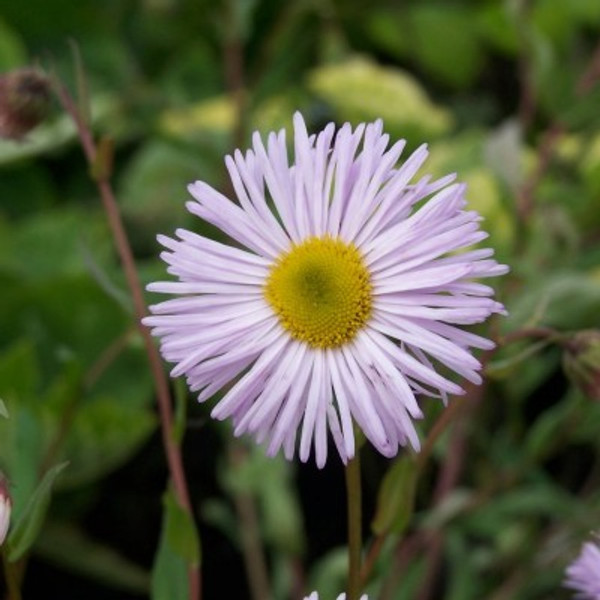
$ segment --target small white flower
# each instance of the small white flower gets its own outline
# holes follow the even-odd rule
[[[10,522],[12,503],[11,498],[8,492],[6,482],[0,475],[0,546],[4,543],[8,530]]]

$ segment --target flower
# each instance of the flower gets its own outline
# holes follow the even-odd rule
[[[303,599],[305,600],[319,600],[319,597],[318,592],[314,591],[308,596]],[[346,600],[346,595],[347,594],[343,593],[338,596],[336,600]],[[365,594],[360,596],[360,600],[368,600],[368,596]]]
[[[188,210],[223,231],[238,244],[228,245],[185,230],[176,230],[177,240],[161,235],[158,240],[167,250],[161,255],[178,281],[151,283],[148,290],[180,296],[150,307],[153,315],[143,320],[161,340],[161,351],[166,360],[176,363],[171,376],[184,375],[201,402],[232,383],[211,413],[215,419],[233,418],[235,436],[250,432],[271,456],[283,448],[287,459],[293,458],[299,429],[299,458],[306,462],[314,445],[317,466],[326,464],[328,428],[343,462],[355,455],[354,421],[380,452],[389,458],[408,442],[418,451],[420,442],[412,420],[423,417],[415,396],[419,394],[447,399],[447,394],[462,394],[462,388],[435,370],[439,364],[478,384],[481,365],[468,348],[491,349],[493,342],[455,326],[483,322],[491,313],[505,313],[503,306],[492,299],[493,289],[471,279],[504,274],[508,269],[492,259],[492,249],[461,250],[488,237],[479,228],[480,215],[465,209],[465,185],[453,182],[454,174],[433,182],[428,175],[410,183],[428,155],[424,145],[397,167],[405,142],[401,141],[387,149],[389,137],[382,132],[382,121],[352,129],[347,123],[336,132],[332,123],[317,135],[309,136],[302,116],[294,115],[295,164],[289,164],[284,131],[270,134],[265,144],[257,132],[253,137],[253,149],[225,158],[239,205],[204,183],[197,181],[188,188],[195,200],[187,203]]]
[[[9,528],[12,503],[10,495],[7,486],[6,481],[0,473],[0,547],[4,542]]]
[[[582,600],[600,600],[600,548],[596,543],[588,542],[583,544],[582,549],[577,559],[568,566],[565,573],[566,575],[564,585],[576,591],[575,598]]]

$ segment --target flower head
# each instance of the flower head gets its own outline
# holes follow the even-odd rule
[[[577,591],[575,597],[581,600],[600,600],[600,548],[596,543],[588,542],[583,544],[582,549],[577,559],[570,564],[566,570],[566,577],[563,585]]]
[[[12,501],[8,489],[6,481],[0,473],[0,546],[3,544],[7,534],[10,523],[11,510],[12,506]]]
[[[176,231],[177,239],[159,236],[170,273],[180,280],[150,284],[148,290],[180,296],[151,307],[153,315],[143,320],[161,340],[161,350],[166,360],[176,363],[172,376],[184,375],[202,402],[228,384],[232,384],[211,413],[216,419],[233,419],[236,435],[250,433],[274,455],[282,446],[288,459],[294,455],[298,431],[300,460],[306,461],[314,444],[317,465],[325,465],[328,428],[344,462],[355,454],[354,421],[380,453],[391,457],[408,442],[417,450],[420,442],[412,420],[423,416],[416,399],[417,393],[444,399],[463,390],[435,369],[438,364],[478,384],[481,365],[469,348],[491,349],[493,342],[455,326],[482,322],[492,313],[504,313],[503,306],[492,299],[493,289],[471,279],[504,274],[508,269],[492,259],[492,249],[463,250],[487,237],[479,228],[480,215],[466,209],[465,185],[453,183],[453,175],[432,182],[428,175],[410,183],[428,155],[424,145],[397,166],[405,143],[401,141],[388,148],[389,137],[383,133],[381,121],[351,129],[348,123],[336,131],[332,123],[317,135],[308,135],[302,116],[294,115],[294,164],[289,164],[284,131],[269,134],[265,145],[257,132],[253,137],[253,149],[225,158],[237,199],[236,204],[200,180],[188,186],[195,200],[187,204],[188,209],[235,240],[235,247],[183,230]]]

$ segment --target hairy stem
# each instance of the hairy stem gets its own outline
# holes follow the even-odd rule
[[[97,165],[99,159],[98,148],[91,131],[75,102],[66,88],[60,81],[55,81],[55,87],[60,103],[73,120],[76,126],[81,145],[92,171],[118,252],[133,302],[136,324],[143,340],[148,357],[157,395],[163,442],[169,471],[178,501],[183,508],[191,515],[192,511],[180,448],[172,436],[173,424],[172,403],[167,378],[163,369],[161,358],[148,330],[141,322],[146,313],[142,289],[133,255],[125,230],[110,180],[110,169],[108,164]],[[190,565],[188,575],[191,600],[201,600],[201,580],[200,569]]]

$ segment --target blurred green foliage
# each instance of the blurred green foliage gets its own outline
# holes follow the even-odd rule
[[[411,148],[428,142],[431,154],[426,170],[437,176],[456,171],[469,185],[468,200],[485,218],[490,244],[513,271],[497,285],[511,315],[490,324],[496,338],[527,328],[551,327],[566,332],[600,326],[600,84],[586,76],[600,36],[600,3],[596,0],[469,0],[406,2],[231,0],[0,1],[0,72],[36,62],[75,86],[70,40],[77,42],[88,77],[94,130],[116,141],[114,184],[144,282],[163,276],[154,235],[187,226],[210,236],[216,232],[185,214],[186,184],[198,178],[227,190],[222,157],[257,128],[264,132],[290,125],[293,110],[302,109],[313,131],[329,120],[358,122],[382,117],[392,137],[406,137]],[[70,120],[55,107],[53,117],[20,142],[0,140],[0,400],[10,418],[0,418],[0,468],[10,478],[15,510],[8,557],[30,550],[43,560],[117,590],[175,600],[186,597],[185,559],[199,560],[198,543],[169,492],[165,495],[162,533],[155,560],[138,565],[86,523],[95,495],[152,442],[157,423],[151,379],[108,228]],[[526,337],[501,346],[488,363],[489,382],[478,406],[458,413],[464,444],[457,452],[455,432],[443,436],[417,479],[412,456],[388,462],[368,454],[364,477],[373,513],[364,515],[376,535],[387,535],[368,582],[370,598],[414,599],[428,580],[438,586],[427,596],[450,600],[567,598],[560,586],[564,568],[590,530],[600,527],[599,405],[582,396],[562,374],[559,345]],[[196,433],[192,420],[207,421],[208,410],[190,401],[188,438],[213,435],[219,442],[203,459],[211,481],[195,501],[201,532],[224,539],[230,555],[244,553],[238,502],[243,497],[254,503],[276,598],[288,598],[300,579],[306,592],[318,588],[323,599],[334,597],[344,586],[346,559],[340,540],[326,540],[327,550],[315,556],[320,531],[303,522],[301,508],[317,511],[298,490],[298,467],[279,459],[267,460],[260,449],[243,450],[241,461],[231,461],[230,430],[212,422]],[[208,597],[244,595],[241,566],[233,577],[213,562],[204,574]],[[396,544],[402,537],[440,544],[440,561],[434,574],[426,542],[407,564],[399,564]],[[433,501],[437,477],[458,451],[462,474],[456,484]],[[424,437],[443,409],[425,401]],[[146,524],[159,539],[159,521]],[[211,549],[203,546],[204,561],[211,561]],[[548,143],[545,133],[554,129],[559,133]]]

